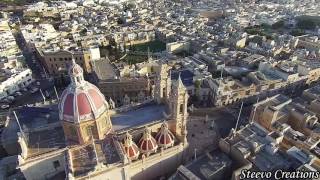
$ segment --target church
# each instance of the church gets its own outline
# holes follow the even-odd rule
[[[188,146],[186,125],[188,117],[187,106],[189,95],[180,77],[176,80],[171,80],[170,69],[166,64],[159,64],[157,71],[157,78],[154,84],[151,97],[140,97],[141,101],[137,103],[128,103],[123,106],[116,108],[112,99],[106,100],[104,96],[96,86],[84,80],[83,75],[83,69],[73,61],[68,71],[71,81],[68,87],[63,91],[56,109],[58,121],[60,126],[56,125],[55,129],[48,127],[39,138],[45,139],[50,136],[54,136],[51,141],[43,145],[37,141],[38,151],[34,151],[34,143],[30,139],[32,132],[18,133],[18,141],[22,151],[18,158],[18,167],[27,179],[56,179],[58,173],[63,173],[68,180],[84,179],[109,180],[118,179],[156,179],[170,176],[184,161],[186,150]]]

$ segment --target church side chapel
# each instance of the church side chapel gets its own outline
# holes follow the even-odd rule
[[[66,164],[65,170],[68,179],[115,179],[147,179],[158,178],[162,175],[172,173],[183,161],[185,151],[188,146],[186,137],[187,133],[186,126],[188,115],[187,111],[188,93],[179,76],[177,81],[171,82],[170,69],[166,64],[160,64],[157,71],[157,79],[153,88],[153,95],[152,99],[138,105],[133,105],[125,111],[119,111],[115,109],[111,99],[107,102],[104,96],[96,86],[84,80],[82,68],[73,61],[68,72],[71,79],[71,84],[63,91],[59,104],[59,116],[65,136],[67,146],[65,154]]]

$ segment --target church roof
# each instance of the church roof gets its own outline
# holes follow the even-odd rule
[[[112,116],[111,119],[114,131],[120,131],[143,125],[152,122],[159,121],[159,122],[167,118],[165,116],[166,110],[166,106],[164,105],[159,105],[154,103],[150,103],[139,107],[136,109],[126,112],[120,112]]]

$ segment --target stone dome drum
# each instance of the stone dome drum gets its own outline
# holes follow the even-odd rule
[[[71,79],[71,82],[68,87],[64,90],[60,99],[59,106],[59,116],[61,120],[77,123],[98,118],[101,114],[107,110],[109,106],[103,95],[97,87],[90,83],[84,80],[83,75],[83,71],[81,67],[73,60],[72,64],[68,71],[69,75]]]

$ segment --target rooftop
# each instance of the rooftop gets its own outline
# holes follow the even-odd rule
[[[197,177],[197,178],[205,180],[206,179],[221,179],[221,177],[224,177],[230,175],[227,171],[231,169],[232,163],[232,161],[227,155],[220,151],[213,151],[203,156],[189,164],[184,167],[178,169],[178,173],[174,175],[174,179],[178,180],[183,179],[187,176],[188,179],[193,179]]]
[[[82,146],[78,146],[70,149],[71,154],[73,163],[72,162],[75,176],[77,176],[85,174],[90,172],[94,170],[97,163],[98,162],[101,164],[105,165],[109,165],[117,163],[121,160],[116,148],[113,140],[112,137],[107,137],[107,138],[101,141],[95,141],[94,143],[90,143]]]
[[[253,157],[251,161],[258,170],[263,171],[270,171],[278,169],[288,169],[290,168],[290,164],[289,160],[283,153],[279,151],[275,153],[269,153],[266,149],[262,149],[264,150],[259,151],[254,158]]]
[[[62,127],[55,127],[55,128],[40,130],[42,131],[37,131],[30,133],[25,133],[27,139],[28,153],[28,158],[36,156],[47,153],[52,151],[57,150],[66,146],[64,137],[64,133]]]
[[[108,59],[99,59],[101,60],[92,61],[93,69],[99,80],[115,79],[115,78],[117,75],[115,69],[111,63],[110,63]]]
[[[232,162],[230,158],[225,154],[219,151],[214,151],[202,157],[193,163],[186,167],[201,179],[209,179],[213,178],[216,174],[220,174],[218,173],[224,170],[222,169],[230,169]]]
[[[173,71],[171,75],[171,79],[176,80],[178,79],[179,73],[181,78],[181,79],[183,83],[185,86],[189,86],[193,85],[193,78],[194,74],[191,71],[187,70],[183,70],[181,71]]]
[[[165,105],[158,105],[153,103],[149,103],[136,108],[126,112],[120,112],[111,117],[111,119],[113,126],[113,130],[117,131],[124,130],[129,128],[138,126],[149,123],[150,122],[157,121],[165,119],[165,115],[166,109]]]
[[[57,106],[53,106],[45,107],[23,107],[15,111],[17,116],[23,132],[23,136],[27,146],[27,151],[28,153],[27,158],[33,157],[42,154],[65,147],[65,142],[63,130],[58,117],[58,113]],[[20,132],[19,127],[13,113],[10,116],[10,120],[7,126],[4,130],[2,135],[3,135],[1,140],[5,148],[9,151],[13,153],[20,153],[11,148],[18,148],[19,150],[18,144],[11,146],[12,142],[17,142],[17,132]]]

